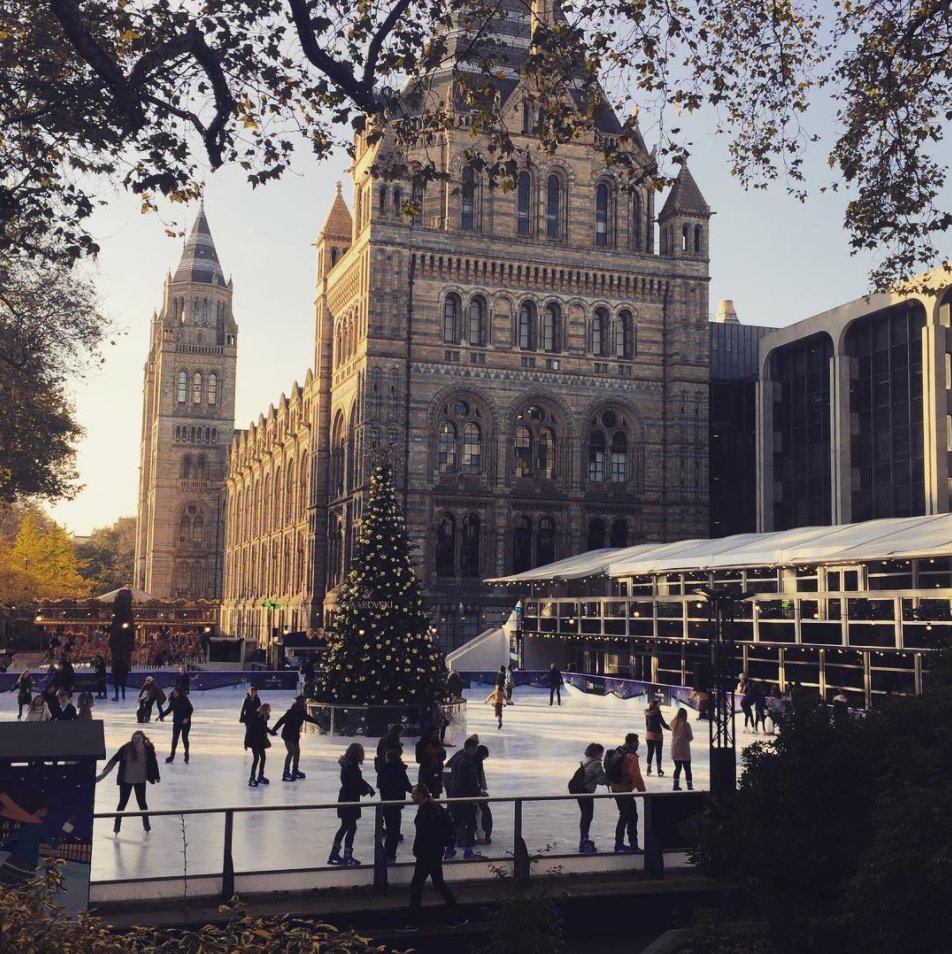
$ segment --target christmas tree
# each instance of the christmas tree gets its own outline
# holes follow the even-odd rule
[[[390,466],[376,466],[370,482],[370,493],[353,556],[352,567],[343,585],[334,615],[326,633],[328,646],[321,677],[321,695],[326,701],[344,704],[414,704],[441,698],[445,677],[443,662],[433,640],[431,628],[413,566],[404,517],[398,509]]]

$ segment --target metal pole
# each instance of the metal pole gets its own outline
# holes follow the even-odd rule
[[[383,822],[382,807],[379,803],[374,806],[374,870],[373,893],[377,895],[385,895],[388,891],[388,881],[387,860],[383,845]]]
[[[514,824],[513,873],[515,882],[527,883],[530,876],[530,861],[528,851],[522,834],[523,826],[523,799],[514,799]]]
[[[221,895],[221,900],[227,902],[235,895],[233,856],[232,852],[233,834],[233,822],[234,814],[232,810],[227,810],[225,814],[224,847]]]

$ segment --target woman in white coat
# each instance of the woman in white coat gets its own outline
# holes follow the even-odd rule
[[[682,768],[684,771],[687,790],[693,790],[693,783],[691,767],[691,751],[690,744],[693,739],[693,731],[687,716],[687,709],[681,707],[671,723],[671,756],[675,766],[673,778],[673,791],[681,791],[680,780]]]

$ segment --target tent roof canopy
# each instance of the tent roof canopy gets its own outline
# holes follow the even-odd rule
[[[579,579],[599,575],[618,577],[684,571],[699,571],[746,567],[848,564],[881,560],[924,558],[952,555],[952,513],[914,517],[881,519],[852,524],[818,527],[807,527],[763,533],[750,533],[715,539],[696,539],[664,544],[642,544],[620,549],[594,550],[519,574],[490,579],[486,582],[504,584]]]
[[[143,603],[156,600],[157,598],[150,594],[142,590],[132,587],[121,587],[95,597],[98,602],[114,602],[117,595],[121,590],[126,589],[131,592],[133,603]]]

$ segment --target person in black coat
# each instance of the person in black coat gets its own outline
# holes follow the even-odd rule
[[[175,688],[180,690],[186,696],[190,694],[190,675],[186,666],[182,665],[179,669],[175,683]]]
[[[131,740],[120,748],[95,779],[97,783],[105,778],[118,763],[119,767],[117,781],[120,791],[120,797],[116,812],[123,812],[131,794],[134,790],[139,809],[144,812],[148,809],[146,801],[146,783],[155,784],[161,780],[154,746],[140,729],[132,734]],[[151,827],[148,815],[142,815],[143,827],[146,832],[150,831]],[[114,822],[114,833],[118,834],[121,826],[121,818],[117,816]]]
[[[33,683],[31,674],[26,670],[24,670],[10,689],[11,692],[17,691],[18,719],[22,718],[23,708],[28,707],[32,699],[32,695]]]
[[[416,762],[420,765],[418,783],[427,786],[428,790],[435,798],[439,798],[443,790],[443,770],[446,752],[441,743],[439,732],[433,725],[424,727],[415,749]]]
[[[95,663],[96,691],[96,699],[103,699],[108,698],[107,683],[107,669],[105,661],[102,655],[97,655]]]
[[[248,689],[240,711],[239,722],[247,725],[249,719],[249,715],[256,713],[259,709],[262,703],[258,696],[256,687],[252,686]]]
[[[189,764],[189,737],[193,707],[186,693],[177,685],[169,695],[167,708],[164,713],[159,705],[159,721],[164,720],[165,716],[172,712],[173,720],[173,726],[170,755],[165,759],[166,764],[174,761],[177,746],[180,736],[184,750],[184,763]]]
[[[282,729],[281,735],[286,747],[287,752],[282,780],[287,782],[305,778],[305,773],[299,771],[300,751],[300,738],[302,727],[305,721],[319,726],[319,721],[307,714],[304,697],[299,695],[295,699],[292,705],[274,726],[274,730]]]
[[[413,787],[408,779],[407,768],[401,758],[401,751],[395,747],[386,752],[384,764],[378,774],[378,787],[382,801],[403,801],[407,793],[412,792]],[[389,806],[382,809],[385,829],[384,849],[388,864],[396,863],[396,852],[400,839],[403,807],[399,806]]]
[[[481,793],[477,755],[479,743],[478,736],[474,735],[466,739],[462,750],[456,753],[446,765],[449,782],[447,786],[447,797],[452,798],[478,797]],[[457,844],[464,846],[464,860],[472,860],[482,857],[475,849],[477,802],[462,802],[453,804],[451,814],[456,824],[457,834]],[[455,856],[455,850],[451,847],[446,850],[446,860]]]
[[[561,688],[564,684],[564,680],[562,675],[555,663],[551,663],[547,676],[550,692],[550,707],[553,703],[553,700],[557,698],[558,704],[561,707]]]
[[[399,930],[405,933],[415,932],[418,928],[418,921],[423,889],[427,879],[431,879],[434,888],[446,902],[448,919],[452,928],[467,924],[467,920],[461,917],[455,896],[444,880],[442,868],[443,851],[452,845],[454,837],[453,824],[446,810],[435,801],[425,785],[416,785],[412,792],[412,801],[419,807],[414,822],[416,830],[413,851],[416,860],[410,888],[410,901],[407,926]]]
[[[128,676],[129,674],[129,665],[125,660],[113,658],[111,670],[114,692],[113,701],[119,701],[119,695],[121,690],[122,699],[125,700]]]
[[[271,708],[269,704],[265,703],[249,715],[246,721],[245,748],[251,750],[253,755],[250,777],[248,783],[251,788],[263,784],[269,784],[269,780],[264,775],[266,756],[266,750],[271,744],[268,735],[277,735],[277,730],[268,728],[268,722],[270,718]]]
[[[374,761],[374,769],[378,777],[378,787],[380,787],[379,775],[386,763],[386,753],[392,749],[396,749],[401,756],[403,751],[403,746],[400,740],[402,732],[401,724],[397,723],[391,725],[388,729],[387,734],[379,740],[376,750],[376,755]]]
[[[353,843],[356,832],[357,820],[362,816],[358,800],[364,795],[375,796],[375,791],[363,778],[360,768],[365,756],[363,746],[353,742],[339,760],[341,785],[338,797],[340,803],[358,803],[353,807],[341,804],[336,811],[341,824],[334,838],[333,846],[327,864],[338,864],[346,866],[359,866],[360,862],[353,857]],[[340,852],[342,840],[344,845],[343,857]]]
[[[65,690],[60,690],[56,695],[56,700],[58,704],[58,710],[53,718],[60,721],[70,721],[78,719],[78,713],[71,701],[71,694]]]

